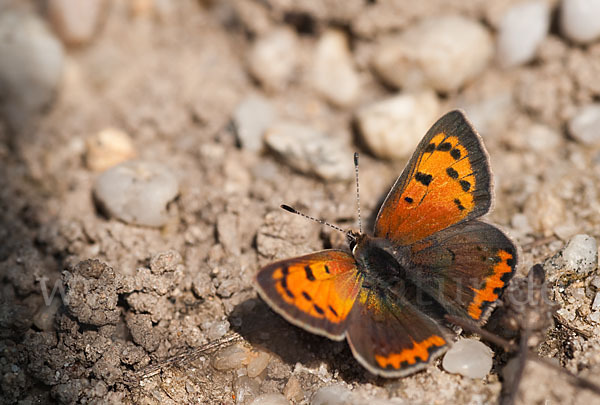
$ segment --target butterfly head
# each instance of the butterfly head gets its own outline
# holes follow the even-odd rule
[[[360,231],[356,230],[353,229],[346,232],[346,236],[350,249],[354,255],[356,247],[362,243],[362,242],[367,236],[366,234],[362,234]]]

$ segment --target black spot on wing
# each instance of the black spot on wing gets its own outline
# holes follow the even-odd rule
[[[307,301],[311,301],[312,299],[310,295],[304,291],[302,291],[302,295]]]
[[[328,308],[334,315],[334,316],[338,317],[339,316],[337,312],[330,304],[328,307]]]
[[[425,153],[430,153],[434,151],[436,147],[436,145],[435,143],[431,143],[427,145],[427,146],[424,150]]]
[[[448,167],[446,170],[446,172],[450,178],[455,179],[459,178],[458,177],[458,172],[454,169],[452,167]]]
[[[410,204],[411,202],[412,204],[414,200],[410,197],[405,197],[404,199],[406,202]]]
[[[449,151],[452,149],[452,145],[448,142],[444,142],[439,145],[438,144],[437,150],[442,151]]]
[[[307,264],[304,268],[306,275],[307,279],[312,282],[313,281],[317,280],[316,279],[310,266],[308,265]]]
[[[466,192],[470,190],[471,185],[470,182],[469,182],[465,180],[460,180],[460,184],[463,190],[464,191]]]
[[[461,211],[465,210],[465,207],[464,207],[459,199],[454,199],[454,202],[459,210]]]
[[[280,280],[281,285],[285,292],[290,298],[294,299],[295,297],[295,296],[289,289],[287,285],[287,278],[285,277]]]
[[[313,304],[313,306],[316,312],[321,315],[324,315],[324,311],[321,307],[316,304]]]
[[[324,265],[324,269],[327,274],[330,274],[330,270],[328,266],[326,265]]]
[[[416,181],[417,181],[426,186],[428,186],[431,182],[433,180],[433,176],[429,174],[426,174],[421,172],[417,172],[415,176]]]
[[[450,155],[451,155],[453,159],[457,160],[461,158],[461,153],[459,149],[453,149],[450,151]]]

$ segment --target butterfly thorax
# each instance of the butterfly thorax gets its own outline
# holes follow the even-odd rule
[[[400,246],[394,246],[387,240],[382,238],[378,238],[365,234],[356,234],[355,245],[351,244],[352,252],[355,259],[358,265],[359,273],[364,276],[366,282],[386,287],[393,285],[406,279],[406,270],[408,267],[407,259],[408,255],[404,248]]]

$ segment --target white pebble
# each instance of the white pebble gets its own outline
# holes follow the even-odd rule
[[[351,391],[344,387],[339,385],[335,385],[331,386],[325,387],[319,389],[313,396],[310,403],[312,405],[343,405],[352,404],[355,402],[353,400],[355,396]]]
[[[177,178],[164,166],[155,162],[135,161],[128,161],[112,168],[101,174],[95,182],[94,195],[106,213],[125,222],[140,225],[157,227],[166,224],[169,218],[167,214],[167,204],[175,198],[178,193],[179,187]]]
[[[256,397],[249,405],[289,405],[290,401],[287,400],[283,395],[279,394],[263,394]]]
[[[269,90],[283,90],[291,79],[297,64],[298,45],[296,35],[292,30],[285,28],[281,28],[270,32],[258,38],[252,47],[248,59],[248,63],[251,74],[265,87]]]
[[[596,240],[591,236],[583,234],[578,234],[569,240],[567,244],[562,251],[562,256],[567,270],[576,272],[582,274],[589,274],[598,268],[598,248]]]
[[[352,105],[357,99],[360,89],[360,83],[358,74],[354,67],[346,36],[341,31],[333,30],[329,30],[322,35],[317,44],[314,58],[312,75],[311,77],[313,84],[326,100],[337,106],[346,107]]]
[[[571,136],[578,141],[584,144],[591,145],[600,145],[600,103],[586,105],[580,108],[572,119],[568,122],[568,129]]]
[[[592,305],[592,310],[596,310],[600,309],[600,292],[597,292],[594,298]]]
[[[254,399],[249,405],[288,405],[291,403],[281,394],[262,394]]]
[[[0,84],[2,95],[2,103],[0,107],[8,123],[16,129],[22,129],[29,121],[30,116],[38,112],[50,102],[53,98],[63,71],[64,53],[62,45],[37,16],[23,12],[5,9],[0,12]]]
[[[460,374],[466,377],[476,379],[484,378],[491,371],[493,354],[491,349],[481,342],[473,339],[461,339],[452,346],[445,355],[442,363],[443,367],[447,372]]]
[[[238,140],[242,148],[253,151],[259,151],[263,145],[263,136],[265,131],[273,122],[276,115],[272,105],[266,98],[258,95],[250,95],[240,102],[236,108],[233,115],[233,121]]]
[[[247,373],[250,378],[253,378],[261,374],[265,370],[269,363],[271,357],[268,353],[264,352],[259,352],[256,356],[251,359],[247,367]]]
[[[569,39],[575,42],[584,43],[590,42],[600,37],[600,0],[563,0],[560,9],[560,25],[562,33]]]
[[[588,315],[588,319],[593,322],[600,323],[600,311],[596,311],[594,312],[593,312]]]
[[[266,131],[265,141],[270,148],[283,158],[284,162],[302,173],[313,174],[325,180],[348,180],[353,178],[354,172],[352,152],[347,144],[340,137],[329,136],[309,127],[296,123],[284,122],[275,125]]]
[[[553,129],[543,124],[533,124],[528,128],[527,128],[523,134],[527,145],[534,151],[539,152],[547,151],[555,148],[559,146],[561,142],[561,135]]]
[[[418,143],[438,117],[439,102],[435,94],[431,91],[424,91],[416,94],[405,93],[365,107],[357,113],[357,120],[361,135],[367,145],[374,154],[381,158],[400,159],[410,156]]]
[[[222,321],[209,321],[202,323],[201,327],[202,327],[203,332],[204,330],[209,341],[213,341],[218,339],[225,335],[229,331],[230,325],[226,319]]]
[[[429,85],[438,91],[449,92],[456,90],[468,81],[476,77],[487,65],[493,54],[493,44],[491,35],[481,23],[462,16],[449,15],[428,18],[404,31],[400,36],[385,41],[376,49],[373,61],[375,71],[388,83],[397,87],[412,89]]]
[[[222,371],[241,368],[248,361],[250,354],[249,350],[241,345],[235,344],[218,352],[214,357],[212,363],[213,367],[218,370]]]
[[[118,164],[135,157],[136,153],[131,139],[127,133],[118,129],[112,128],[107,128],[90,137],[86,141],[86,163],[89,169],[96,171],[103,171]]]
[[[500,21],[497,46],[497,56],[499,61],[502,66],[507,67],[514,66],[529,62],[535,57],[537,49],[548,33],[550,22],[550,7],[547,1],[541,0],[518,3],[510,8],[504,15]]]
[[[47,10],[49,18],[55,30],[64,42],[71,45],[81,45],[91,40],[98,29],[106,4],[106,0],[49,0],[47,3]]]

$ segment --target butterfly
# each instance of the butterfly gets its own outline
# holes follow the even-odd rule
[[[373,235],[348,230],[346,235],[351,253],[343,250],[330,249],[272,263],[259,270],[255,278],[255,285],[261,297],[278,313],[291,323],[311,332],[338,341],[346,339],[356,360],[371,373],[386,377],[405,376],[421,369],[448,349],[452,342],[444,317],[450,315],[482,324],[516,270],[517,252],[514,244],[499,228],[478,219],[489,211],[493,200],[492,182],[489,159],[481,139],[462,111],[454,110],[443,116],[429,129],[384,201],[376,218]]]

